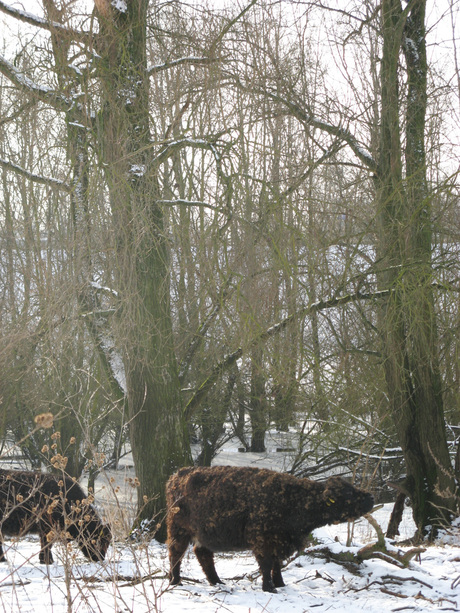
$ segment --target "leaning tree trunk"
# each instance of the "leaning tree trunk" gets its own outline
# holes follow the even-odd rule
[[[182,417],[179,379],[173,343],[170,298],[168,254],[161,206],[157,203],[159,189],[156,175],[150,169],[152,150],[149,127],[148,80],[146,54],[146,28],[148,0],[131,0],[126,11],[118,11],[109,0],[96,0],[100,26],[99,73],[102,85],[103,107],[98,127],[102,141],[99,153],[106,174],[113,219],[117,261],[116,277],[120,293],[117,332],[123,351],[130,422],[130,435],[136,474],[140,484],[138,492],[138,521],[158,519],[165,506],[164,487],[166,479],[177,467],[191,463],[190,447]]]
[[[444,521],[449,520],[455,507],[453,498],[454,484],[445,433],[441,384],[438,363],[434,306],[431,285],[431,236],[429,199],[426,186],[424,142],[427,73],[424,24],[425,0],[412,1],[402,12],[399,0],[384,0],[382,4],[383,47],[381,68],[382,102],[379,171],[376,178],[380,210],[379,245],[380,281],[382,288],[392,290],[383,308],[382,327],[386,378],[393,418],[406,461],[406,490],[412,500],[414,517],[420,533],[426,533],[429,525],[436,529]],[[408,73],[406,137],[406,178],[404,182],[400,128],[400,94],[398,90],[398,61],[403,40]]]
[[[124,392],[120,384],[120,379],[112,368],[107,340],[111,337],[105,318],[97,315],[100,310],[99,300],[93,284],[93,270],[91,240],[91,221],[89,195],[89,180],[90,162],[88,152],[90,147],[89,134],[90,122],[85,105],[70,105],[64,115],[67,134],[67,155],[71,169],[72,187],[70,194],[72,228],[73,226],[72,261],[76,286],[76,294],[78,306],[96,350],[105,375],[113,393],[113,398],[124,403]],[[74,70],[70,64],[69,54],[72,42],[71,36],[63,30],[56,28],[51,28],[51,38],[56,74],[60,91],[69,99],[82,88],[85,92],[84,74]],[[66,472],[73,477],[79,478],[87,461],[93,459],[93,450],[89,448],[89,458],[82,454],[82,446],[87,447],[89,442],[94,446],[101,436],[88,441],[83,440],[85,434],[72,412],[63,415],[59,422],[62,448],[72,450],[68,457]],[[50,23],[63,25],[63,12],[59,10],[55,0],[43,0],[43,5]],[[105,424],[109,418],[108,414],[104,420],[99,420],[98,430],[102,434]],[[91,471],[90,480],[94,480],[97,473],[97,467]],[[69,443],[76,437],[76,444]]]

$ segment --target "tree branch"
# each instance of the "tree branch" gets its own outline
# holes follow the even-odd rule
[[[336,297],[326,300],[321,300],[307,306],[267,329],[252,340],[249,346],[250,348],[266,341],[271,337],[285,329],[288,325],[312,313],[362,300],[378,299],[389,295],[392,290],[383,290],[372,293],[362,293],[358,292],[344,296]],[[184,408],[185,420],[188,421],[195,410],[198,406],[222,373],[226,371],[239,359],[243,356],[244,352],[243,348],[239,347],[238,349],[224,357],[213,369],[208,377],[200,386]]]
[[[72,100],[45,86],[41,86],[33,81],[2,56],[0,56],[0,73],[7,77],[11,82],[24,91],[37,96],[40,100],[49,104],[59,111],[67,111],[73,103]]]
[[[187,206],[203,208],[207,208],[211,210],[219,212],[222,211],[222,208],[200,201],[191,201],[183,199],[178,198],[173,200],[157,200],[158,204],[169,206]]]
[[[150,65],[147,69],[147,74],[150,76],[177,66],[184,65],[198,65],[205,66],[217,62],[218,60],[214,55],[216,48],[219,43],[232,27],[258,0],[252,0],[237,16],[229,21],[211,44],[209,55],[204,57],[185,57],[170,61],[157,65]]]
[[[225,301],[232,292],[234,288],[232,288],[233,274],[226,281],[222,290],[221,290],[219,299],[210,312],[205,318],[192,340],[184,357],[181,362],[179,372],[179,378],[182,384],[193,357],[203,342],[206,334],[210,326],[215,320]]]
[[[262,96],[266,96],[273,101],[283,105],[291,115],[298,119],[305,126],[311,126],[338,138],[349,146],[352,151],[356,156],[371,172],[378,173],[378,165],[370,153],[361,145],[353,134],[345,128],[325,122],[309,113],[298,104],[278,93],[273,92],[265,88],[257,88],[252,82],[249,86],[242,83],[238,76],[233,74],[227,74],[227,77],[238,87],[245,92],[254,93]]]
[[[10,115],[4,117],[0,119],[0,126],[2,126],[12,121],[21,116],[23,112],[30,108],[34,105],[34,101],[33,101],[28,100],[25,104],[23,104],[15,111]]]
[[[80,31],[73,28],[67,27],[57,22],[47,20],[31,13],[14,8],[10,6],[1,0],[0,1],[0,11],[18,20],[49,31],[54,30],[66,35],[70,35],[73,39],[82,40],[87,40],[90,36],[89,32]]]
[[[53,187],[69,193],[72,191],[72,186],[60,180],[35,174],[11,162],[9,162],[0,158],[0,166],[16,173],[36,183]]]
[[[266,91],[266,95],[273,100],[284,105],[291,113],[295,117],[301,121],[305,125],[312,126],[340,139],[347,144],[359,160],[372,172],[378,172],[378,167],[377,163],[368,151],[361,146],[355,136],[348,130],[342,127],[327,123],[308,113],[298,105],[291,101],[284,98],[278,94]]]
[[[231,177],[227,176],[223,170],[221,157],[216,147],[215,143],[203,139],[183,138],[166,144],[162,151],[153,159],[152,164],[155,169],[161,164],[165,162],[173,153],[182,149],[188,146],[196,148],[210,151],[214,157],[218,176],[224,186],[225,192],[225,206],[219,209],[215,206],[215,210],[227,214],[227,220],[223,226],[219,231],[219,236],[223,233],[232,219],[231,202],[233,193]],[[177,202],[180,204],[185,204],[185,202]],[[213,208],[209,204],[207,208]]]
[[[170,61],[162,64],[156,65],[150,65],[147,69],[146,73],[150,76],[177,66],[184,65],[208,65],[217,61],[216,59],[208,57],[185,57]]]
[[[210,56],[213,56],[216,48],[219,43],[229,31],[240,19],[250,8],[256,4],[257,0],[251,0],[251,2],[237,15],[227,23],[219,34],[213,42],[210,49]]]
[[[153,159],[152,163],[154,167],[158,167],[163,163],[175,152],[189,146],[195,148],[210,150],[214,152],[214,145],[210,142],[204,139],[183,138],[172,142],[165,145],[158,155]]]

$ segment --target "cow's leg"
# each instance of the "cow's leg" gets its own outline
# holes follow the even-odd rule
[[[191,541],[190,535],[182,530],[169,529],[168,543],[170,566],[170,581],[171,585],[181,585],[180,570],[181,562],[187,548]]]
[[[262,576],[262,589],[267,592],[276,593],[275,585],[272,579],[271,573],[274,566],[275,560],[272,554],[266,551],[262,553],[254,553],[259,566]]]
[[[39,561],[41,564],[45,564],[49,565],[53,563],[53,558],[51,550],[52,545],[52,541],[48,543],[47,536],[47,532],[40,529],[40,543],[41,549],[39,555]]]
[[[211,585],[219,584],[223,583],[217,574],[214,563],[214,557],[213,552],[206,548],[199,545],[194,545],[194,551],[197,558],[208,580]]]
[[[285,585],[281,572],[281,564],[279,559],[275,558],[272,569],[272,577],[273,583],[275,587],[284,587]]]

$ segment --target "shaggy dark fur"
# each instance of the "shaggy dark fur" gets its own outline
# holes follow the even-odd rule
[[[22,536],[28,533],[39,533],[41,548],[39,556],[40,563],[51,564],[53,560],[51,550],[53,543],[60,538],[76,541],[83,554],[89,559],[95,561],[103,561],[111,539],[111,531],[108,525],[103,524],[95,508],[88,502],[87,497],[80,486],[70,478],[37,472],[8,470],[0,469],[0,561],[5,561],[2,543],[2,536]]]
[[[306,539],[313,529],[329,524],[356,519],[373,508],[373,499],[370,494],[355,487],[339,477],[332,477],[324,482],[316,482],[269,470],[246,467],[218,467],[182,468],[168,480],[166,491],[168,507],[167,524],[170,565],[170,578],[173,585],[180,583],[180,567],[182,558],[189,544],[193,543],[196,556],[210,584],[222,583],[214,568],[213,552],[252,550],[262,573],[264,591],[276,592],[275,588],[284,586],[281,570],[282,561],[305,546]]]

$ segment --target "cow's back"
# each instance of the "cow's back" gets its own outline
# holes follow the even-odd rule
[[[282,501],[278,498],[287,477],[290,484],[298,487],[295,478],[280,474],[273,471],[246,467],[219,466],[210,468],[206,467],[186,468],[179,471],[168,481],[167,494],[169,510],[167,522],[169,526],[180,527],[191,535],[193,541],[213,551],[227,551],[247,549],[254,536],[254,530],[258,533],[269,531],[276,526],[286,513],[286,500]]]

